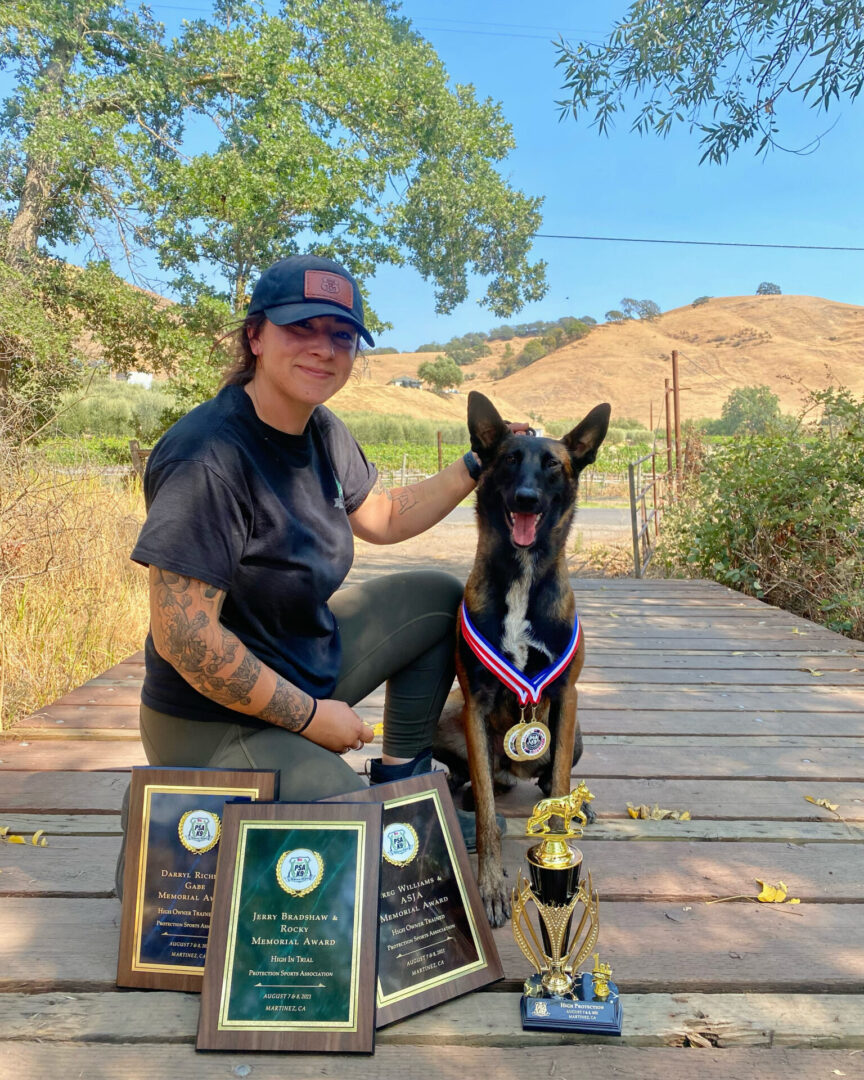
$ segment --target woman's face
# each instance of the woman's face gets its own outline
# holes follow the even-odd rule
[[[300,322],[281,326],[265,320],[255,337],[250,337],[250,344],[256,355],[254,382],[255,396],[267,421],[267,416],[302,419],[301,430],[313,408],[325,402],[344,386],[351,372],[357,347],[358,332],[351,322],[338,316],[315,316]]]

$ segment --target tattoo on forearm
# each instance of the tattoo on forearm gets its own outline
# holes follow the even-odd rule
[[[415,493],[412,487],[406,487],[397,489],[390,493],[390,497],[396,504],[398,514],[401,515],[416,505],[418,501]]]
[[[156,603],[159,612],[164,645],[178,671],[187,676],[196,689],[218,703],[228,706],[250,704],[252,692],[261,674],[262,664],[255,656],[247,651],[236,668],[228,675],[219,674],[234,663],[243,644],[235,636],[195,604],[198,586],[192,587],[190,578],[159,570]],[[211,586],[204,586],[199,593],[211,601],[221,591]]]
[[[303,726],[312,708],[312,700],[309,696],[279,677],[277,681],[276,689],[269,703],[259,714],[260,718],[268,722],[294,732]]]

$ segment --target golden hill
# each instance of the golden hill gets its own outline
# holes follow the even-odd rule
[[[441,397],[433,393],[385,386],[395,376],[416,373],[418,365],[435,354],[401,354],[370,357],[370,377],[351,382],[333,401],[342,410],[365,409],[442,419],[464,417],[466,391],[477,388],[492,398],[508,418],[525,417],[529,411],[546,419],[579,418],[597,402],[610,401],[614,414],[648,423],[650,402],[659,418],[665,377],[671,378],[671,351],[679,351],[683,419],[720,415],[723,402],[734,387],[765,384],[779,397],[783,411],[796,413],[802,401],[802,385],[814,390],[826,386],[830,378],[864,396],[864,307],[807,296],[779,296],[717,297],[695,308],[690,305],[668,311],[652,322],[636,321],[598,326],[585,338],[562,348],[505,379],[493,382],[490,372],[498,365],[505,343],[492,343],[493,354],[462,370],[475,377],[462,385],[460,394]],[[524,346],[526,338],[509,343],[516,354]]]

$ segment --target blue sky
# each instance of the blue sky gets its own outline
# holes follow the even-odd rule
[[[405,0],[402,10],[439,53],[454,82],[474,84],[478,97],[496,99],[514,129],[517,147],[500,167],[513,185],[532,195],[544,196],[543,233],[748,242],[864,246],[861,180],[864,171],[863,104],[842,101],[827,117],[797,103],[781,105],[782,134],[788,145],[802,146],[834,124],[817,151],[807,157],[778,151],[758,159],[747,146],[725,166],[699,165],[698,137],[678,128],[667,140],[630,134],[626,116],[609,139],[598,135],[587,120],[559,120],[561,69],[555,67],[554,37],[599,41],[627,6],[624,0],[607,0],[536,7],[521,0]],[[656,301],[664,310],[691,302],[697,295],[749,295],[763,279],[780,285],[784,293],[809,294],[862,305],[862,253],[760,250],[536,239],[533,255],[548,262],[548,294],[507,321],[516,322],[589,314],[599,320],[625,296]],[[368,285],[373,306],[394,328],[379,336],[378,344],[407,349],[502,322],[476,303],[484,291],[481,281],[473,282],[472,297],[447,317],[434,314],[433,288],[410,269],[383,268]],[[208,0],[193,0],[189,7],[169,0],[151,5],[155,15],[174,34],[184,17],[195,18],[209,11]]]
[[[596,42],[627,6],[621,1],[534,7],[514,0],[466,4],[448,0],[406,0],[402,10],[437,49],[454,80],[473,83],[479,94],[500,100],[518,143],[504,167],[514,185],[545,197],[543,233],[851,246],[864,246],[862,104],[844,102],[827,117],[801,105],[784,105],[781,115],[789,145],[803,145],[837,121],[816,152],[808,156],[777,152],[759,159],[746,147],[726,166],[699,165],[698,137],[681,128],[665,140],[629,133],[629,118],[620,121],[611,138],[599,136],[588,121],[559,120],[561,69],[554,67],[553,26],[572,40],[583,35]],[[549,290],[544,300],[524,308],[517,321],[587,314],[599,319],[624,296],[654,299],[664,310],[690,302],[697,296],[751,294],[763,279],[779,284],[784,292],[816,295],[852,303],[864,303],[864,253],[798,252],[537,239],[533,252],[548,262]],[[472,299],[447,317],[435,317],[431,292],[416,275],[388,270],[377,274],[371,296],[382,316],[395,325],[379,342],[404,348],[497,323]],[[387,295],[398,273],[398,303],[390,303]]]

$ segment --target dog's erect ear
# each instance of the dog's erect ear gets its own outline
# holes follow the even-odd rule
[[[596,460],[597,452],[607,433],[612,406],[604,403],[595,407],[578,425],[561,440],[574,457],[576,463],[580,469],[592,464]]]
[[[477,391],[471,391],[468,396],[467,421],[470,434],[472,450],[485,462],[492,456],[501,440],[511,432],[490,400]]]

